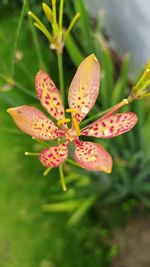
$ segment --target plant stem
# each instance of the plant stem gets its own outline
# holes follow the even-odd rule
[[[29,152],[25,152],[25,155],[28,156],[39,156],[41,154],[39,153]]]
[[[59,16],[59,29],[62,30],[63,18],[63,10],[64,0],[61,0],[60,3]]]
[[[37,34],[31,20],[31,17],[28,17],[30,30],[32,35],[33,41],[33,42],[37,56],[38,65],[39,69],[44,68],[45,68],[45,64],[44,63],[42,54],[40,45]],[[28,8],[29,10],[29,5]]]
[[[34,137],[32,137],[32,139],[39,143],[40,143],[46,146],[47,147],[51,146],[47,143],[46,142]]]
[[[82,168],[79,164],[74,161],[70,159],[66,159],[66,162],[78,167]]]
[[[59,167],[59,172],[61,180],[62,187],[63,191],[67,191],[67,188],[65,182],[63,170],[63,164],[60,164]]]
[[[113,108],[108,108],[110,109],[107,109],[91,117],[87,119],[82,122],[81,122],[80,126],[82,126],[92,121],[93,120],[100,118],[102,116],[111,110]]]
[[[57,53],[58,70],[59,74],[59,82],[60,90],[62,98],[62,100],[65,107],[65,102],[64,87],[64,81],[63,70],[63,66],[62,53]]]
[[[13,77],[15,72],[16,55],[17,45],[18,47],[18,42],[19,38],[22,25],[23,21],[26,11],[27,4],[26,0],[24,0],[23,3],[23,4],[19,20],[17,29],[16,34],[14,45],[12,55],[11,71],[11,77]]]
[[[50,171],[51,171],[52,167],[48,167],[44,172],[43,175],[46,176],[47,176]]]
[[[85,120],[79,125],[83,126],[81,125],[86,124],[92,121],[93,120],[99,118],[100,116],[102,120],[103,119],[107,117],[112,115],[114,113],[119,109],[124,106],[128,104],[128,100],[127,99],[123,99],[123,100],[113,107],[110,108],[105,110],[105,111],[99,113],[91,117],[86,120]],[[104,117],[101,117],[102,116]]]
[[[73,18],[68,28],[65,33],[65,40],[71,31],[74,25],[80,16],[80,13],[77,13]]]

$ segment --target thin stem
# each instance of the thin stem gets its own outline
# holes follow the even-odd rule
[[[71,31],[74,25],[80,16],[80,13],[77,13],[73,18],[68,28],[65,33],[64,39],[66,39],[69,34]]]
[[[65,182],[63,170],[63,164],[60,164],[59,167],[59,172],[62,186],[63,191],[67,191],[67,188]]]
[[[18,42],[19,38],[22,25],[23,21],[26,11],[26,4],[27,4],[26,0],[24,0],[23,3],[23,4],[20,16],[18,25],[17,29],[16,34],[14,45],[12,56],[11,71],[11,75],[13,78],[15,71],[16,55],[17,45],[18,47]]]
[[[79,164],[74,161],[70,159],[66,159],[66,162],[75,166],[78,167],[82,168]]]
[[[19,89],[26,94],[36,99],[37,99],[36,95],[35,94],[31,92],[21,84],[17,81],[15,80],[11,80],[13,79],[9,78],[2,74],[0,74],[0,77],[7,83],[11,85],[13,86],[11,87],[15,87]]]
[[[30,96],[35,99],[37,99],[37,96],[26,88],[21,84],[17,81],[15,81],[15,87],[22,91],[24,93]]]
[[[52,4],[53,16],[53,24],[55,24],[55,26],[57,22],[56,13],[56,0],[52,0]]]
[[[81,122],[80,126],[82,126],[94,120],[99,118],[111,110],[113,108],[108,108],[110,109],[106,109],[106,110],[99,113],[87,119],[82,122]]]
[[[110,116],[119,109],[124,106],[128,104],[128,100],[127,99],[123,99],[123,100],[113,107],[110,108],[105,110],[105,111],[99,113],[89,118],[81,123],[81,127],[83,124],[86,124],[90,122],[95,119],[99,119],[97,118],[101,117],[101,119],[105,119],[106,117]]]
[[[64,79],[63,70],[63,66],[62,53],[57,53],[57,61],[58,65],[59,79],[60,93],[61,91],[62,100],[65,107],[65,102],[64,87]]]
[[[60,0],[60,4],[59,15],[59,27],[60,31],[62,31],[63,19],[63,12],[64,0]]]
[[[35,45],[35,50],[37,55],[37,59],[39,68],[40,69],[44,67],[45,69],[45,67],[42,54],[40,45],[37,34],[34,27],[30,16],[29,19],[29,26],[31,31],[34,47]],[[28,4],[27,8],[29,9],[29,4],[27,0],[27,6]]]
[[[47,176],[50,171],[51,171],[52,167],[48,167],[44,172],[43,175],[46,176]]]
[[[25,152],[25,155],[28,156],[39,156],[41,154],[39,153],[29,152]]]
[[[47,27],[42,27],[37,23],[35,21],[34,26],[37,28],[46,36],[50,43],[52,42],[52,38],[51,35],[46,28]]]
[[[57,36],[58,32],[57,16],[56,13],[56,0],[52,0],[52,7],[53,17],[53,21],[52,25],[54,36]]]
[[[32,139],[39,143],[43,144],[48,147],[49,147],[49,144],[44,141],[43,141],[40,139],[33,137],[32,138]]]
[[[36,21],[34,24],[38,29],[42,31],[45,36],[46,36],[51,43],[52,40],[52,36],[51,35],[45,26],[40,20],[33,12],[29,11],[28,14],[30,16]]]
[[[22,132],[18,130],[10,128],[5,127],[1,127],[1,131],[7,132],[10,133],[22,135]]]

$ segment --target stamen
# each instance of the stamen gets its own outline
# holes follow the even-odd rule
[[[62,119],[57,121],[57,125],[59,126],[64,123],[66,122],[66,123],[70,122],[70,119]]]
[[[80,136],[81,134],[79,125],[76,118],[74,116],[72,119],[73,125],[76,131],[77,136]]]
[[[69,113],[77,113],[77,110],[73,109],[66,109],[66,112]]]
[[[73,125],[76,131],[77,136],[80,136],[81,135],[80,130],[80,129],[79,125],[75,116],[72,116],[72,119]],[[66,109],[66,112],[69,113],[76,113],[74,114],[78,113],[78,111],[74,109]]]

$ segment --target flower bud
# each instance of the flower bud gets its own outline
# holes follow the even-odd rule
[[[148,88],[150,84],[150,59],[147,64],[143,74],[139,80],[138,81],[136,85],[134,86],[133,87],[129,96],[128,99],[129,102],[133,102],[135,100],[148,96],[150,96],[150,91],[148,89],[150,88]]]

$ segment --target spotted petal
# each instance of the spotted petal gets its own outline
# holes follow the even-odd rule
[[[59,137],[63,137],[64,136],[64,132],[63,132],[48,118],[39,110],[37,108],[24,105],[16,108],[9,108],[8,111],[13,118],[15,122],[20,129],[27,134],[39,139],[44,140],[51,140],[55,139]]]
[[[94,54],[92,54],[89,56],[84,60],[83,61],[78,68],[76,73],[71,83],[69,90],[68,98],[69,106],[72,109],[76,110],[76,118],[79,123],[83,118],[84,118],[94,105],[98,95],[99,90],[100,76],[100,65]]]
[[[64,108],[62,102],[61,96],[59,91],[56,87],[54,83],[49,76],[44,70],[42,70],[38,72],[35,79],[35,83],[37,94],[40,100],[42,105],[47,111],[47,112],[57,120],[65,119],[64,118]]]
[[[51,167],[55,168],[56,167],[60,164],[62,163],[67,159],[68,155],[68,143],[64,143],[57,146],[52,147],[44,149],[41,153],[39,158],[42,164],[46,167]]]
[[[126,113],[121,113],[112,115],[103,119],[103,118],[100,119],[96,121],[82,130],[81,133],[82,135],[91,136],[102,138],[111,138],[122,134],[130,130],[134,127],[138,120],[137,115],[131,112],[124,112]]]
[[[82,167],[88,170],[102,171],[103,172],[110,173],[112,169],[112,158],[110,154],[102,147],[98,144],[90,142],[81,142],[79,141],[76,145],[76,147],[74,157],[75,161],[79,163]]]

